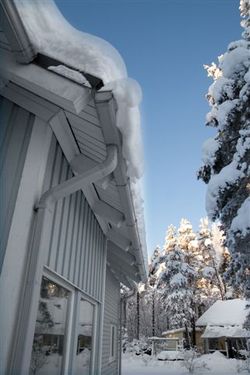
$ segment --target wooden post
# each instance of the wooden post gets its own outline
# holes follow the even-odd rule
[[[140,331],[140,298],[139,291],[137,291],[137,338],[139,341]]]
[[[152,299],[152,335],[154,338],[155,334],[155,294],[153,290]]]

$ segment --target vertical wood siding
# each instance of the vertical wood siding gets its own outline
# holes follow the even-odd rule
[[[25,110],[0,96],[0,234],[0,273],[1,271],[3,262],[12,218],[16,201],[19,186],[24,164],[33,124],[34,122],[34,116]]]
[[[105,260],[105,238],[101,229],[95,217],[82,192],[78,192],[58,201],[55,205],[53,211],[53,216],[50,233],[48,233],[48,244],[49,250],[46,265],[53,270],[67,279],[97,300],[101,301],[102,291],[102,284]],[[44,191],[72,177],[72,172],[59,146],[54,137],[52,143],[49,157],[46,176],[44,184]]]
[[[104,315],[103,343],[102,364],[102,375],[118,375],[118,364],[120,343],[119,342],[119,322],[120,300],[120,287],[119,283],[113,276],[109,269],[107,267],[106,280],[105,302]],[[110,325],[113,324],[117,327],[117,340],[118,344],[117,347],[117,351],[115,361],[109,362],[110,352]]]

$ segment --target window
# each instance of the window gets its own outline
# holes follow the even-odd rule
[[[40,297],[36,321],[35,332],[33,342],[31,363],[30,366],[30,374],[42,375],[49,374],[58,375],[56,374],[61,374],[63,362],[63,356],[65,344],[66,324],[68,303],[70,292],[61,286],[44,276],[42,280],[40,292]]]
[[[91,372],[91,361],[93,345],[93,332],[94,310],[94,306],[89,302],[82,297],[79,304],[79,316],[77,328],[77,344],[75,365],[74,372],[75,375],[89,375]]]
[[[97,311],[97,304],[76,288],[68,284],[65,280],[61,280],[59,276],[55,275],[47,269],[45,274],[42,278],[38,308],[32,350],[30,369],[30,375],[61,375],[69,373],[69,369],[73,370],[74,375],[90,375],[93,371],[95,352],[94,337],[96,333],[95,325]]]
[[[116,352],[117,333],[117,330],[115,325],[111,324],[110,329],[110,355],[109,360],[111,361],[115,360]]]

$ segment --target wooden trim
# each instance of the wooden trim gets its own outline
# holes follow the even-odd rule
[[[0,64],[1,76],[8,80],[37,95],[62,108],[74,113],[79,113],[90,101],[92,97],[91,94],[91,89],[87,88],[64,77],[60,76],[52,71],[47,70],[35,64],[22,65],[17,63],[10,52],[1,49],[1,57]]]

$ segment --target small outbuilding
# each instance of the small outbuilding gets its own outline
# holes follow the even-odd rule
[[[245,300],[239,299],[232,299],[234,300],[216,301],[197,321],[195,326],[203,328],[204,331],[201,337],[204,341],[204,349],[205,353],[211,353],[218,350],[230,358],[236,357],[241,355],[241,352],[247,349],[247,340],[250,336],[250,332],[246,330],[243,326],[249,311],[248,307],[249,303]]]
[[[181,346],[185,346],[185,342],[187,342],[186,334],[186,330],[184,327],[180,327],[182,328],[179,328],[168,330],[162,333],[162,336],[170,340],[174,340],[171,342],[173,342],[172,346],[176,345],[176,350]],[[195,346],[199,349],[197,350],[202,350],[203,346],[203,343],[201,337],[202,332],[200,328],[196,326],[195,333]],[[193,334],[192,330],[190,328],[189,330],[189,335],[192,336]],[[174,341],[175,339],[175,343],[174,345]]]

